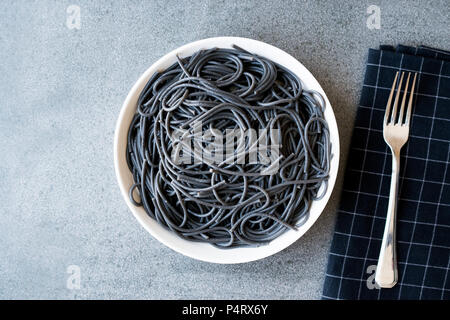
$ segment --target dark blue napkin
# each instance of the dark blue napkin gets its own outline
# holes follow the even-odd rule
[[[349,153],[342,194],[324,284],[323,299],[450,299],[450,167],[450,52],[421,46],[416,48],[404,46],[393,47],[383,46],[378,50],[369,49],[366,72]],[[397,224],[397,251],[399,274],[398,284],[393,289],[377,289],[374,280],[374,273],[377,262],[383,234],[388,203],[391,169],[391,154],[383,138],[382,125],[386,104],[395,74],[398,70],[419,72],[409,139],[402,149]]]

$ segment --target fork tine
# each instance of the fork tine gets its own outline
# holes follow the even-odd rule
[[[403,122],[404,109],[406,100],[407,93],[410,77],[411,73],[409,72],[408,71],[408,76],[406,82],[405,88],[404,90],[404,94],[402,100],[400,111],[398,119],[397,124],[402,124]]]
[[[385,115],[384,120],[384,125],[386,125],[388,121],[389,112],[390,112],[392,98],[394,93],[397,80],[397,78],[399,73],[397,70],[393,83],[388,100],[386,107]]]
[[[408,126],[411,118],[413,98],[414,97],[415,85],[416,81],[417,73],[415,73],[414,76],[411,89],[407,112],[406,116],[405,125]]]
[[[404,76],[404,72],[402,72],[401,75],[398,86],[397,91],[394,102],[390,121],[393,125],[397,114],[397,110],[400,93],[402,85],[403,78]]]

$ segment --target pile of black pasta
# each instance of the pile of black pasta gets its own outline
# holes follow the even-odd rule
[[[136,113],[129,128],[127,150],[127,161],[135,183],[130,190],[130,198],[134,205],[143,206],[148,215],[167,228],[188,240],[206,242],[221,248],[264,244],[274,239],[290,228],[296,228],[306,221],[313,200],[321,198],[326,192],[331,150],[328,127],[324,117],[324,102],[320,94],[304,89],[298,77],[285,68],[267,59],[236,47],[232,49],[212,49],[199,51],[189,57],[180,59],[169,68],[152,76],[140,94]],[[195,151],[207,149],[208,141],[197,141],[195,132],[196,124],[202,132],[212,128],[225,137],[227,130],[250,132],[279,132],[279,152],[273,154],[267,150],[271,163],[249,161],[252,140],[244,135],[237,137],[233,144],[234,156],[223,161],[214,162]],[[180,162],[175,153],[193,161]],[[210,140],[209,145],[217,147],[220,142]],[[240,154],[247,161],[237,161]],[[187,147],[196,145],[190,152]]]

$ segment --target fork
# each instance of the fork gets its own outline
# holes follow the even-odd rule
[[[401,74],[391,112],[391,105],[399,73],[398,71],[395,76],[388,100],[385,113],[383,125],[383,133],[384,139],[390,148],[392,153],[392,168],[390,193],[385,228],[379,257],[375,275],[375,281],[378,286],[382,288],[392,288],[397,283],[398,277],[396,250],[396,219],[397,203],[398,185],[400,166],[400,151],[403,146],[408,140],[414,92],[417,73],[414,73],[406,115],[404,118],[405,104],[408,93],[407,92],[411,74],[409,71],[407,78],[399,113],[397,114],[398,105],[405,71]]]

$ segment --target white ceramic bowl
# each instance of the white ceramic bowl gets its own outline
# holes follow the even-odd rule
[[[302,64],[289,54],[271,45],[255,40],[236,37],[215,37],[189,43],[165,55],[146,70],[134,85],[125,100],[117,122],[114,141],[114,154],[115,170],[122,195],[128,206],[142,226],[155,238],[172,249],[189,257],[209,262],[226,264],[247,262],[257,260],[274,254],[286,248],[297,240],[313,225],[324,209],[331,195],[337,176],[339,161],[339,136],[335,117],[331,105],[319,83],[314,77]],[[130,201],[128,195],[129,189],[133,183],[133,179],[126,162],[126,152],[127,134],[130,123],[136,110],[138,97],[149,78],[158,70],[164,70],[175,62],[177,53],[180,57],[187,57],[199,50],[215,47],[224,48],[230,48],[234,44],[250,52],[267,58],[287,68],[297,75],[303,83],[305,88],[316,90],[322,94],[326,103],[325,117],[329,126],[333,155],[330,166],[330,175],[326,194],[321,200],[313,202],[308,220],[297,230],[288,230],[283,234],[266,245],[255,247],[224,249],[220,249],[205,243],[200,243],[184,240],[161,226],[153,219],[148,216],[142,207],[136,207]]]

